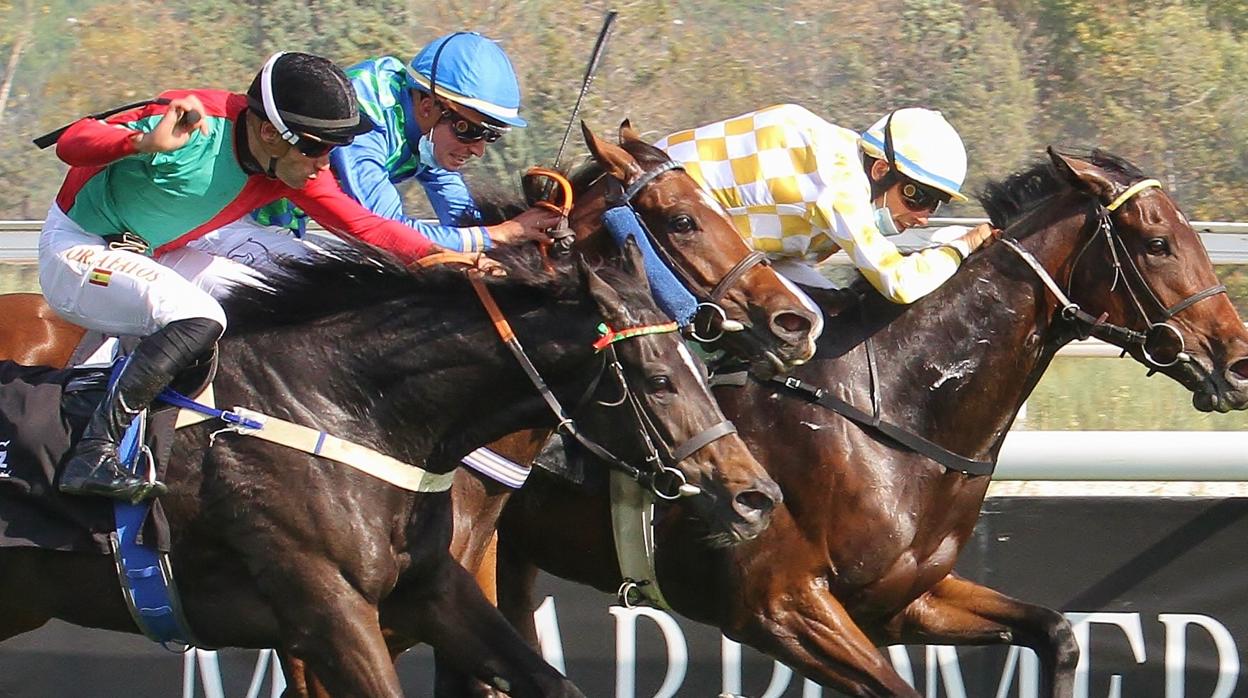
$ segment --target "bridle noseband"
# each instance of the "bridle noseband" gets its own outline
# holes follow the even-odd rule
[[[1041,279],[1060,304],[1059,318],[1081,327],[1080,337],[1093,336],[1126,349],[1127,345],[1137,345],[1151,372],[1180,364],[1188,371],[1204,371],[1186,351],[1182,334],[1169,320],[1203,300],[1228,292],[1224,284],[1217,284],[1190,295],[1170,306],[1166,306],[1149,285],[1113,224],[1112,214],[1142,191],[1163,186],[1157,179],[1144,179],[1128,187],[1109,204],[1099,207],[1097,229],[1075,257],[1065,292],[1036,259],[1013,239],[1003,237],[1000,241],[1017,254]],[[1106,316],[1096,317],[1084,311],[1068,297],[1076,270],[1084,253],[1103,234],[1115,275],[1110,287],[1112,293],[1120,279],[1136,310],[1147,325],[1143,332],[1104,321]],[[1177,342],[1178,349],[1170,360],[1155,355],[1157,343],[1168,336]],[[1162,316],[1159,321],[1152,320],[1134,286],[1138,286]],[[1124,273],[1124,266],[1131,270],[1134,281]]]
[[[686,271],[659,242],[639,214],[638,223],[656,253],[667,267],[680,278],[682,283],[698,302],[697,309],[689,330],[690,337],[698,342],[709,343],[719,340],[725,332],[745,329],[745,325],[729,320],[720,302],[726,293],[739,282],[749,270],[758,265],[769,265],[764,253],[752,250],[736,263],[709,291]],[[609,176],[607,182],[607,201],[619,201],[636,213],[633,204],[634,199],[659,176],[674,170],[684,171],[683,166],[671,159],[653,169],[644,172],[627,185],[616,177]]]
[[[512,353],[557,420],[556,432],[569,436],[609,466],[624,473],[652,491],[659,498],[671,500],[700,493],[700,487],[689,484],[679,466],[682,462],[707,445],[736,432],[735,426],[727,419],[723,419],[674,447],[669,447],[637,396],[630,388],[614,347],[616,342],[640,336],[679,331],[675,322],[603,331],[603,336],[593,344],[596,351],[605,351],[604,370],[609,367],[618,378],[624,395],[615,403],[600,403],[609,406],[630,402],[647,455],[645,469],[633,466],[581,432],[573,418],[567,413],[525,352],[513,330],[481,279],[481,273],[470,269],[467,276],[475,292],[491,319],[499,336]],[[596,390],[600,375],[591,383],[587,396]]]

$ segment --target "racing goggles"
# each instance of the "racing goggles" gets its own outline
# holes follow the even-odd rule
[[[300,153],[309,158],[318,158],[323,156],[330,152],[333,148],[340,146],[349,145],[353,139],[346,142],[332,142],[320,139],[305,133],[296,133],[298,139],[293,145]]]
[[[482,123],[476,123],[466,118],[444,105],[442,109],[442,120],[448,123],[455,138],[462,143],[470,144],[482,141],[493,144],[506,134],[507,129],[495,127]]]
[[[933,214],[945,203],[951,198],[949,194],[929,186],[920,183],[903,176],[900,180],[899,192],[903,203],[910,210],[916,212],[926,211]]]

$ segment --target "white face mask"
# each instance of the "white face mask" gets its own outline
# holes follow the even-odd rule
[[[882,198],[882,205],[874,210],[874,217],[877,228],[881,234],[887,237],[902,234],[897,226],[890,209],[887,205],[887,191]]]
[[[434,154],[434,145],[429,134],[422,134],[418,140],[417,154],[420,164],[425,167],[430,168],[435,168],[439,167]]]

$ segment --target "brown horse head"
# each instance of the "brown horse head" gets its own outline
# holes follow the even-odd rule
[[[1049,297],[1057,298],[1057,316],[1076,335],[1092,335],[1122,348],[1152,371],[1165,373],[1193,392],[1192,404],[1199,410],[1224,412],[1248,408],[1248,333],[1215,273],[1200,238],[1158,181],[1150,179],[1128,162],[1100,150],[1079,158],[1050,149],[1050,161],[990,187],[981,200],[997,226],[1012,226],[1006,237],[1024,238],[1047,227],[1058,233],[1027,244],[1034,252],[1055,262],[1046,283]],[[1017,206],[1018,192],[1032,202],[1051,199],[1066,205]]]
[[[607,180],[614,179],[632,194],[631,202],[653,236],[655,249],[667,260],[674,273],[701,303],[717,306],[721,310],[709,310],[717,316],[726,348],[748,357],[762,373],[778,372],[811,359],[822,327],[822,316],[806,295],[776,273],[743,240],[724,209],[689,176],[658,149],[641,140],[627,120],[620,129],[618,145],[600,139],[582,123],[582,131],[594,161],[573,178],[584,192],[570,224],[587,243],[601,228],[600,217],[606,205]],[[604,249],[611,241],[603,234],[592,248]]]
[[[1193,404],[1198,410],[1223,412],[1248,408],[1248,332],[1215,275],[1207,253],[1199,237],[1173,199],[1156,180],[1150,180],[1128,163],[1099,152],[1086,161],[1049,150],[1053,166],[1072,188],[1094,199],[1098,205],[1097,228],[1070,264],[1070,297],[1092,315],[1106,315],[1106,322],[1136,331],[1116,343],[1149,368],[1170,376],[1193,392]],[[1109,264],[1113,273],[1104,273]]]

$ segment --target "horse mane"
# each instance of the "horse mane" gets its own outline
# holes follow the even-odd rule
[[[988,182],[976,197],[986,212],[993,226],[1002,230],[1006,229],[1040,204],[1055,196],[1071,191],[1071,187],[1057,171],[1052,162],[1047,158],[1035,163],[1026,169],[1009,175],[1001,180]],[[1126,185],[1144,178],[1144,174],[1137,166],[1123,158],[1103,150],[1095,149],[1090,151],[1061,151],[1063,155],[1088,162],[1120,177]]]
[[[530,205],[516,194],[497,187],[491,189],[487,187],[479,190],[474,187],[474,198],[481,217],[477,220],[464,222],[465,225],[494,225],[510,219],[527,209]],[[633,157],[644,170],[649,170],[670,161],[665,152],[650,144],[640,140],[627,139],[619,145]],[[591,156],[586,162],[570,172],[565,168],[561,171],[569,180],[576,195],[587,189],[606,172]],[[525,191],[525,199],[535,201],[539,192]]]
[[[400,300],[406,306],[455,307],[468,298],[464,275],[454,267],[409,268],[391,254],[361,243],[350,242],[328,254],[280,260],[277,269],[258,286],[237,285],[223,302],[233,335],[266,327],[304,324],[335,315],[357,311]],[[572,259],[544,260],[533,245],[527,243],[491,249],[489,256],[508,269],[505,277],[486,277],[486,282],[498,295],[523,296],[537,303],[583,301],[585,284]],[[595,270],[635,309],[654,306],[647,288],[622,270],[608,267]]]

